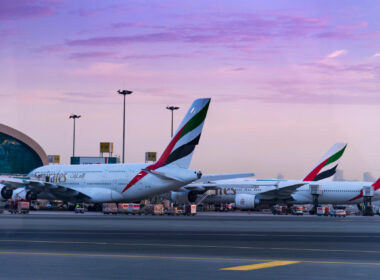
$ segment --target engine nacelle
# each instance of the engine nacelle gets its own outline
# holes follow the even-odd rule
[[[186,191],[182,192],[171,192],[171,199],[173,203],[182,204],[186,204],[195,202],[197,200],[198,194],[196,191]]]
[[[0,190],[1,198],[7,200],[11,198],[12,198],[13,191],[12,190],[7,188],[7,187],[3,185]]]
[[[235,197],[235,206],[236,208],[245,210],[254,209],[256,204],[260,203],[259,202],[255,195],[245,194],[237,194]]]

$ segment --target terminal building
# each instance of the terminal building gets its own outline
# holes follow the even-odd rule
[[[34,169],[43,165],[48,165],[48,158],[45,152],[38,143],[23,133],[6,125],[0,124],[0,174],[27,174]]]

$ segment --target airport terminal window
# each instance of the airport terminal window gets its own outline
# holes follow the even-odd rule
[[[42,161],[38,155],[30,147],[18,140],[6,134],[0,133],[0,174],[27,174],[34,169],[38,167],[43,165]]]

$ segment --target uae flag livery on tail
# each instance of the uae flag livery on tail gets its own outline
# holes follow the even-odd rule
[[[157,162],[148,166],[134,177],[123,190],[122,194],[147,175],[149,171],[153,171],[164,166],[173,166],[186,169],[189,168],[192,157],[195,147],[199,142],[199,141],[203,127],[211,99],[209,98],[202,98],[194,101],[170,142]]]
[[[333,176],[335,175],[339,160],[343,154],[347,146],[347,143],[335,143],[329,150],[312,170],[302,181],[313,181],[328,180],[332,180]]]

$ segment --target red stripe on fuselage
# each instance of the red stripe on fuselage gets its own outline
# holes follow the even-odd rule
[[[175,136],[169,144],[160,158],[157,162],[152,165],[149,166],[145,169],[154,170],[164,165],[167,159],[171,153],[175,145],[179,139],[186,125],[175,135]],[[123,190],[122,193],[123,193],[143,178],[149,173],[145,171],[140,171],[128,184]]]
[[[380,189],[380,177],[376,182],[372,184],[372,186],[375,192],[376,191]],[[353,201],[359,199],[363,197],[363,190],[361,190],[359,195],[349,200],[349,201]]]

